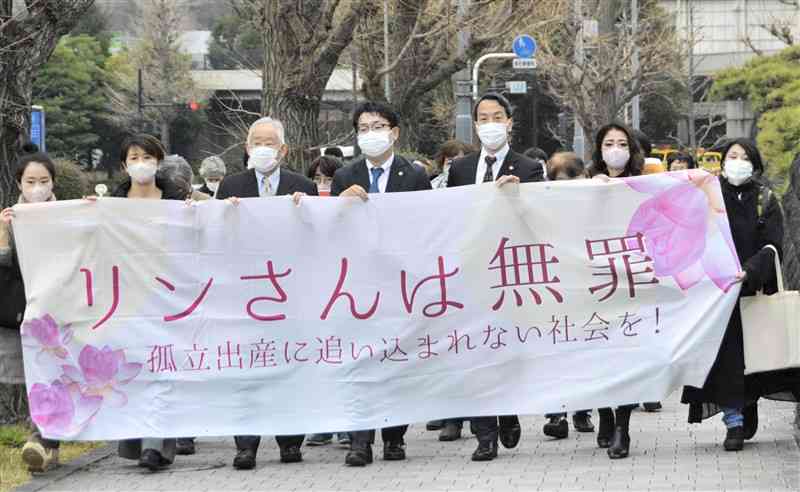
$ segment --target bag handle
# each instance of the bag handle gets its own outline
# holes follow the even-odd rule
[[[784,292],[784,281],[780,261],[779,255],[777,249],[772,245],[768,244],[761,249],[771,249],[774,254],[774,261],[776,272],[777,284],[778,292]]]

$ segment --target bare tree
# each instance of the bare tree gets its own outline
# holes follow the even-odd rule
[[[159,130],[161,141],[166,149],[170,148],[170,126],[179,115],[179,110],[191,101],[202,99],[206,96],[196,87],[191,75],[191,63],[189,56],[180,52],[179,42],[181,25],[188,15],[183,4],[169,0],[145,0],[140,6],[138,27],[139,41],[129,52],[117,55],[117,59],[111,62],[114,69],[112,73],[113,78],[106,91],[112,111],[112,122],[123,128],[132,128],[141,124],[140,119],[142,115],[145,120],[155,122]],[[142,87],[147,109],[140,117],[138,105],[138,70],[142,70]]]
[[[327,85],[342,54],[352,41],[354,29],[360,19],[366,12],[369,0],[306,0],[302,1],[274,0],[229,0],[237,16],[260,32],[263,55],[261,114],[278,118],[285,124],[290,145],[292,149],[292,166],[304,170],[312,157],[308,150],[317,146],[320,142],[318,122],[321,102]]]
[[[368,15],[362,19],[357,37],[365,94],[368,99],[385,100],[384,77],[391,78],[390,102],[402,115],[404,129],[401,133],[405,146],[414,148],[430,127],[426,124],[441,111],[430,96],[434,91],[445,83],[449,92],[452,75],[467,67],[468,62],[487,52],[506,51],[514,35],[524,27],[535,32],[540,27],[556,20],[550,13],[552,0],[525,1],[491,0],[473,1],[466,11],[459,11],[456,2],[440,0],[391,0],[390,5],[389,62],[387,67],[384,62],[383,19],[381,2],[371,2]],[[459,35],[465,32],[471,33],[465,46],[459,49],[458,42]]]
[[[581,13],[574,10],[575,0],[557,0],[552,6],[554,16],[561,16],[564,22],[545,24],[537,33],[539,41],[539,73],[543,77],[546,90],[553,98],[576,115],[586,137],[590,139],[600,126],[620,118],[622,110],[637,95],[644,96],[663,91],[667,84],[685,80],[682,56],[685,51],[672,26],[668,23],[654,0],[642,0],[639,29],[634,32],[629,21],[628,2],[623,0],[584,0]],[[590,35],[583,27],[586,19],[597,21],[597,36]],[[638,55],[638,70],[633,60]],[[684,92],[675,97],[684,98]]]
[[[68,33],[95,0],[28,0],[24,1],[0,0],[0,207],[12,204],[18,192],[13,178],[11,167],[16,158],[20,141],[26,139],[30,129],[30,114],[33,80],[37,72],[48,59],[61,36]]]

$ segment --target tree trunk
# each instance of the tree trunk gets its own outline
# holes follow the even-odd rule
[[[93,4],[95,0],[74,0],[68,3],[61,0],[41,0],[37,2],[27,2],[18,16],[4,22],[0,31],[0,208],[13,205],[19,192],[13,176],[13,167],[18,157],[19,143],[29,138],[31,104],[33,79],[36,73],[51,55],[61,35],[66,34],[77,22],[81,15]],[[13,2],[4,1],[0,5],[5,11]]]
[[[20,145],[29,133],[30,123],[30,113],[27,109],[31,104],[31,77],[29,71],[18,71],[10,68],[4,71],[0,80],[0,209],[10,206],[16,202],[19,190],[14,177],[14,168]],[[0,53],[0,64],[3,68],[19,66],[18,61],[13,59],[13,54]],[[24,54],[18,54],[19,58],[24,58]]]

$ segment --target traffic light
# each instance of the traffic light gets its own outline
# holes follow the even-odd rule
[[[201,109],[201,104],[196,101],[193,100],[188,103],[188,108],[193,112],[195,112]]]

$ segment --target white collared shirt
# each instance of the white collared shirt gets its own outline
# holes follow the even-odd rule
[[[497,160],[492,167],[493,176],[496,181],[498,177],[499,172],[510,149],[507,142],[503,147],[494,154]],[[486,170],[486,164],[485,157],[491,155],[482,147],[478,162],[475,181],[476,185],[482,183]]]
[[[378,187],[381,193],[385,193],[388,182],[392,164],[394,160],[394,154],[392,153],[387,160],[380,165],[375,165],[367,158],[365,162],[371,186],[373,182],[372,169],[376,167],[380,167],[385,171],[380,176],[378,180]]]
[[[278,187],[280,183],[280,165],[269,177],[264,174],[258,171],[259,170],[254,170],[256,175],[258,187],[259,197],[271,196],[275,196],[277,193]],[[267,194],[267,190],[264,181],[266,177],[269,181],[272,195]]]

